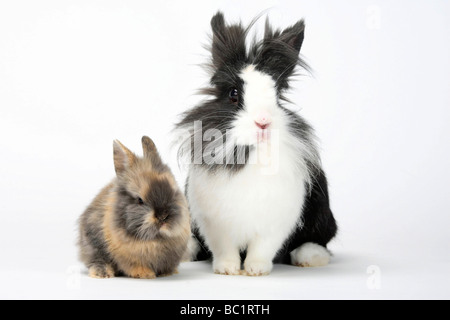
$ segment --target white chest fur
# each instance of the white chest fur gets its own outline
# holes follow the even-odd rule
[[[278,154],[277,165],[274,169],[268,170],[266,166],[257,163],[253,164],[248,164],[241,170],[235,173],[231,173],[226,170],[221,170],[211,173],[199,167],[193,167],[190,171],[188,185],[188,195],[192,217],[204,236],[208,245],[215,241],[231,241],[233,245],[242,249],[246,247],[252,239],[259,237],[273,237],[277,239],[286,239],[297,225],[300,219],[305,193],[305,176],[299,165],[295,162],[296,158],[281,146]],[[223,239],[212,239],[220,236]]]

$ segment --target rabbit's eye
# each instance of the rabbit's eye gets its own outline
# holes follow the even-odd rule
[[[143,205],[144,204],[143,200],[139,197],[137,200],[137,201],[139,205]]]
[[[232,88],[229,94],[229,96],[230,102],[234,104],[238,104],[239,100],[238,90],[236,88]]]

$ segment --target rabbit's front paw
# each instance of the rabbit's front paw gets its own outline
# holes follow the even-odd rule
[[[239,275],[241,271],[240,268],[240,261],[230,260],[219,259],[215,259],[213,263],[213,267],[214,271],[217,274],[230,275]]]
[[[139,266],[132,269],[128,272],[130,277],[134,278],[145,279],[152,279],[156,278],[156,275],[154,271],[146,267]]]
[[[246,260],[244,263],[244,267],[246,275],[251,276],[259,276],[271,274],[270,273],[273,267],[273,263],[270,261],[250,260]]]
[[[106,264],[105,265],[101,264],[97,264],[90,267],[89,268],[89,276],[93,278],[101,278],[99,279],[107,278],[111,278],[115,276],[115,273],[113,269],[110,265]]]

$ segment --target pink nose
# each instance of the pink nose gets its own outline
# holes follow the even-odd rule
[[[271,121],[271,117],[269,113],[267,112],[260,112],[258,116],[257,116],[255,120],[255,124],[260,128],[263,129],[265,129],[270,125]]]

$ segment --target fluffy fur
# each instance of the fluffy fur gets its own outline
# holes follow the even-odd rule
[[[118,141],[114,141],[114,163],[117,177],[100,192],[79,219],[79,235],[80,258],[87,266],[91,277],[104,278],[122,275],[138,278],[153,278],[157,276],[169,275],[174,273],[186,249],[190,233],[190,225],[188,207],[185,197],[179,189],[172,174],[169,169],[161,160],[153,141],[149,138],[144,136],[142,142],[144,153],[144,158],[139,158]]]
[[[253,40],[248,51],[246,47],[246,38],[252,23],[247,29],[240,24],[226,25],[223,14],[219,12],[212,19],[211,74],[210,87],[202,90],[210,99],[186,112],[177,127],[190,133],[180,149],[179,155],[188,154],[191,162],[186,187],[186,192],[193,220],[194,242],[198,241],[198,248],[193,245],[188,246],[196,259],[213,258],[213,269],[218,274],[241,274],[241,259],[246,275],[262,275],[270,273],[274,262],[291,263],[295,265],[319,265],[313,261],[308,261],[308,257],[317,258],[317,254],[305,254],[305,250],[296,250],[307,243],[306,248],[320,246],[323,250],[315,250],[323,253],[328,242],[335,236],[337,229],[335,220],[330,210],[326,178],[322,169],[312,128],[303,118],[282,106],[283,94],[289,87],[289,78],[294,74],[296,67],[307,68],[298,55],[304,38],[304,24],[303,19],[285,30],[273,30],[267,21],[264,37],[261,41]],[[205,141],[202,145],[198,143],[199,136]]]

